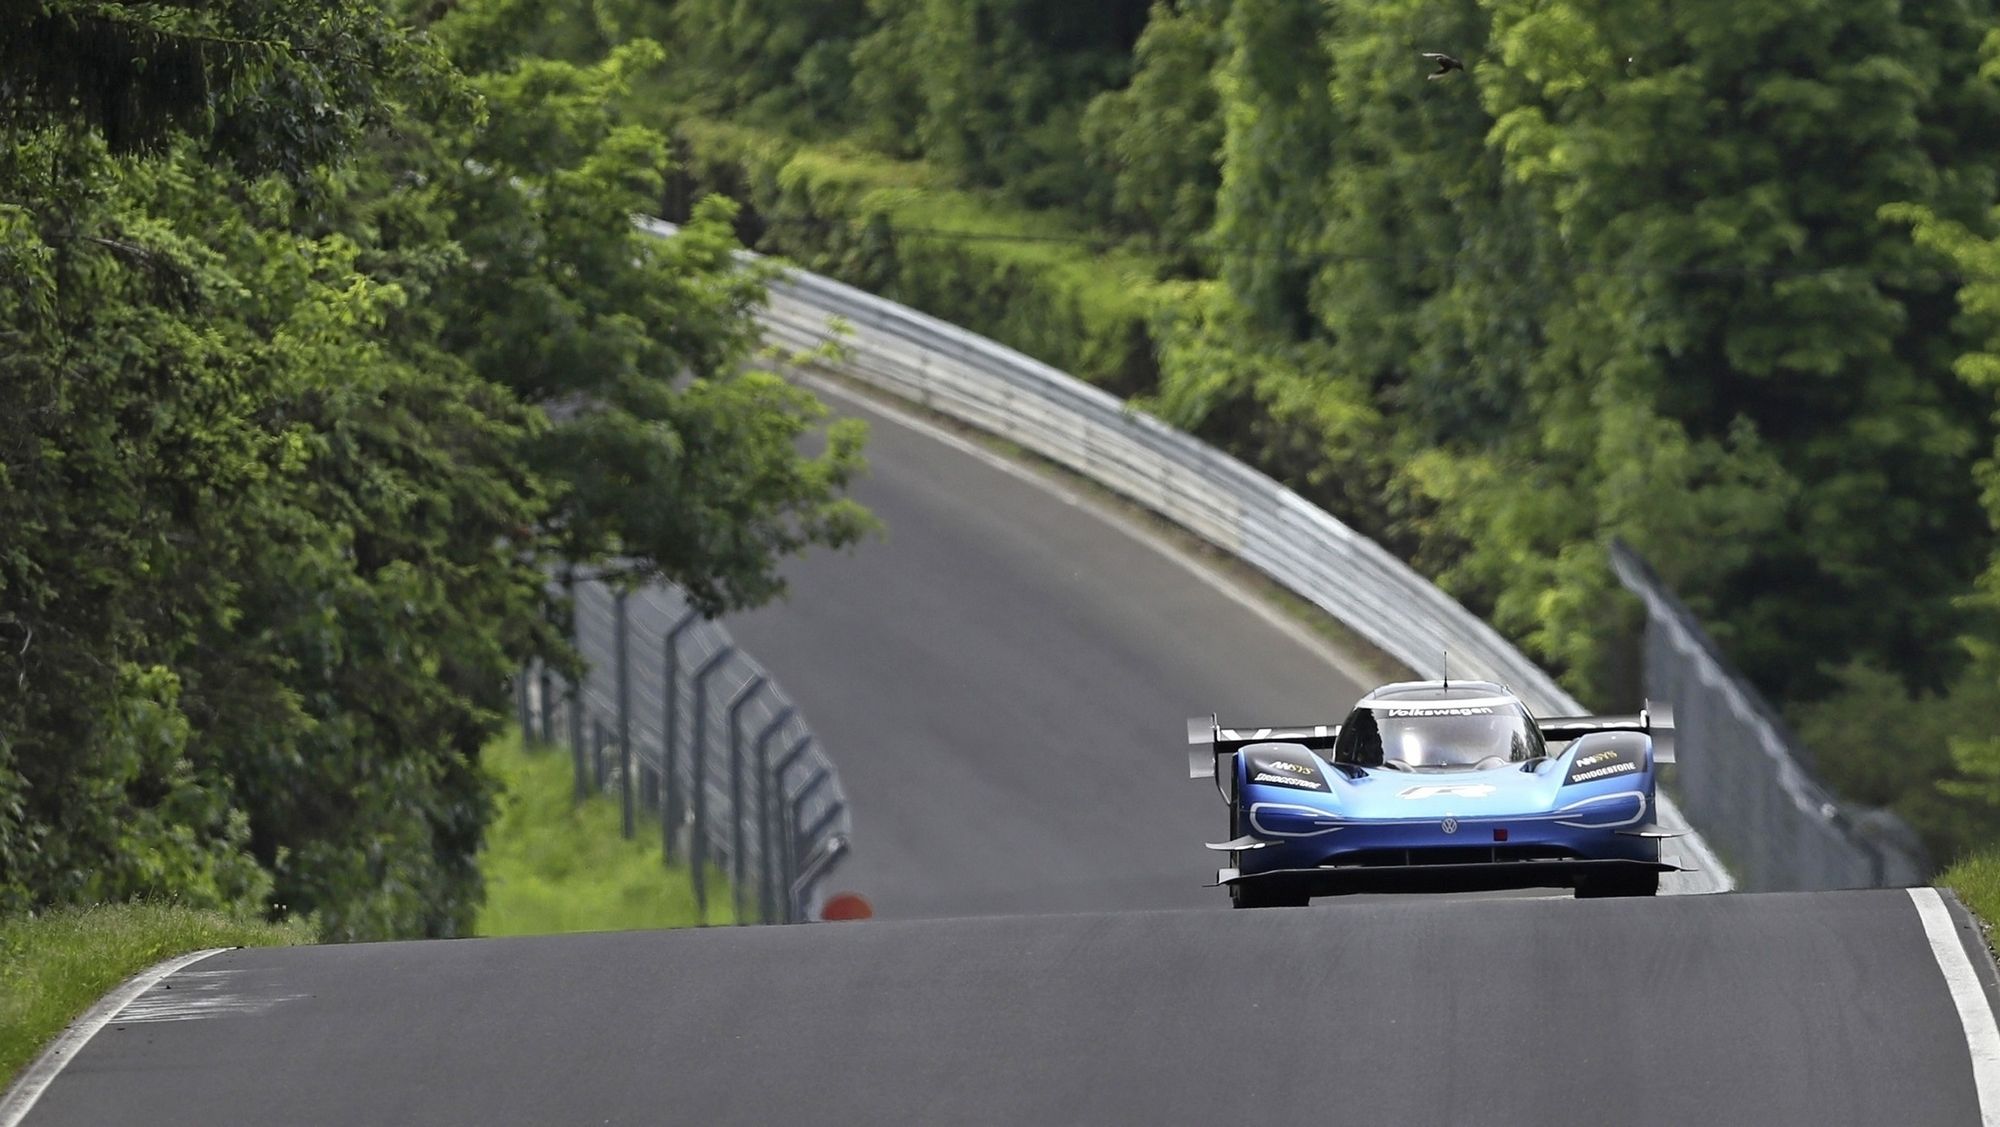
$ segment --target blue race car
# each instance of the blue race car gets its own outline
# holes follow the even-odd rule
[[[1360,892],[1452,891],[1568,886],[1580,897],[1654,895],[1662,871],[1679,871],[1660,860],[1660,839],[1675,836],[1654,824],[1656,766],[1671,761],[1671,717],[1654,705],[1636,715],[1537,720],[1505,686],[1481,681],[1391,683],[1364,696],[1340,726],[1225,729],[1212,717],[1189,720],[1190,774],[1213,779],[1230,809],[1230,840],[1207,846],[1231,856],[1216,878],[1237,908],[1302,905],[1315,896]]]

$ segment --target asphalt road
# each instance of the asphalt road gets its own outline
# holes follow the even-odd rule
[[[1979,1116],[1967,1044],[1907,893],[1875,892],[1659,898],[1651,901],[1398,901],[1250,912],[1168,911],[230,951],[168,978],[101,1033],[53,1083],[28,1127],[299,1125],[801,1124],[1352,1123],[1437,1124],[1978,1124]]]
[[[1977,1124],[1981,1118],[1967,1038],[1909,895],[1900,891],[1611,901],[1360,898],[1300,909],[1230,912],[1204,881],[1216,860],[1198,844],[1221,830],[1219,800],[1185,777],[1180,719],[1198,711],[1276,722],[1337,717],[1361,690],[1342,658],[1267,617],[1081,503],[1065,504],[1003,464],[939,454],[934,439],[882,423],[862,497],[891,523],[890,540],[797,563],[791,603],[731,621],[738,638],[786,683],[836,757],[854,809],[858,853],[835,883],[869,893],[885,918],[874,923],[223,952],[176,973],[127,1007],[72,1058],[26,1119],[29,1127],[117,1124],[469,1125],[647,1123],[1177,1123],[1330,1121],[1439,1124]],[[1958,939],[1993,989],[1991,964],[1961,913]]]
[[[887,534],[848,553],[814,553],[788,565],[790,600],[725,623],[800,705],[837,766],[853,810],[855,853],[829,884],[868,895],[880,916],[904,918],[1051,911],[1222,906],[1225,894],[1208,887],[1219,858],[1200,843],[1228,838],[1221,799],[1185,774],[1185,718],[1217,710],[1227,720],[1273,723],[1336,721],[1365,690],[1325,646],[1231,596],[1073,495],[1057,496],[1009,464],[956,450],[843,396],[836,408],[871,421],[870,472],[855,493],[887,523]]]

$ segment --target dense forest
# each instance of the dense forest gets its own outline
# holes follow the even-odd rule
[[[749,370],[760,279],[733,266],[732,204],[704,201],[679,239],[640,238],[628,220],[662,193],[668,138],[618,110],[620,92],[664,62],[660,47],[638,41],[585,58],[546,58],[501,33],[506,6],[483,3],[38,0],[0,16],[0,740],[0,913],[139,896],[312,919],[327,938],[464,934],[482,894],[475,860],[494,792],[478,753],[502,722],[510,673],[532,655],[569,662],[551,571],[614,562],[623,575],[674,579],[710,612],[756,604],[780,591],[776,561],[809,545],[851,542],[871,520],[842,493],[860,465],[860,432],[834,424],[808,457],[798,439],[822,427],[823,408],[772,375]]]
[[[547,52],[587,60],[642,38],[664,45],[668,68],[636,89],[635,110],[676,133],[685,180],[738,198],[740,231],[761,245],[959,320],[1098,381],[1265,468],[1395,549],[1598,703],[1630,696],[1636,612],[1605,566],[1614,537],[1645,554],[1812,744],[1822,773],[1855,800],[1892,806],[1916,822],[1942,860],[2000,830],[1996,536],[2000,491],[1994,421],[2000,334],[2000,39],[1993,3],[1592,0],[682,0],[513,0],[506,26],[532,27]],[[1464,70],[1431,78],[1427,50],[1460,57]]]

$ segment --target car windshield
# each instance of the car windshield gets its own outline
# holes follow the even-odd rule
[[[1391,702],[1374,702],[1356,709],[1341,731],[1335,758],[1362,766],[1401,765],[1412,767],[1467,767],[1491,760],[1520,762],[1541,754],[1541,740],[1525,712],[1516,705],[1455,705],[1447,702],[1398,704]]]

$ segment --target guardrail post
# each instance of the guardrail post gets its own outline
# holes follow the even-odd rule
[[[693,831],[690,844],[690,862],[692,883],[700,922],[706,924],[707,903],[706,868],[708,860],[706,770],[707,749],[708,677],[735,653],[733,645],[725,645],[705,661],[693,674],[694,701],[693,731],[691,741],[691,766],[690,795],[693,812]]]
[[[810,891],[849,848],[845,835],[832,833],[809,853],[790,891],[794,916],[802,921],[805,917]],[[845,803],[837,801],[802,835],[809,841],[828,831],[845,809]]]
[[[743,756],[741,724],[741,714],[767,685],[767,676],[757,674],[735,691],[727,707],[729,747],[729,784],[731,827],[730,867],[732,884],[732,899],[735,923],[740,926],[744,923],[745,908],[744,889],[747,874],[745,861],[747,834],[743,806]]]
[[[678,769],[679,671],[678,643],[681,635],[701,619],[698,612],[688,609],[666,633],[663,645],[663,680],[662,784],[665,792],[662,807],[662,847],[664,863],[671,864],[678,859],[678,836],[682,830],[685,816]]]
[[[781,886],[786,890],[786,900],[782,906],[782,922],[793,923],[789,890],[797,871],[796,843],[794,837],[795,816],[787,818],[792,807],[788,804],[773,810],[774,829],[777,839],[779,860],[774,885]],[[774,769],[773,776],[777,784],[777,796],[782,801],[786,794],[786,775],[813,746],[813,737],[808,731],[793,742]]]
[[[804,922],[807,904],[811,891],[839,859],[850,850],[850,843],[844,835],[836,834],[831,837],[822,851],[818,851],[810,858],[792,892],[800,922]]]
[[[754,742],[757,785],[756,808],[760,859],[758,877],[759,920],[768,923],[777,919],[776,884],[778,854],[774,823],[775,805],[772,800],[772,792],[776,781],[769,755],[769,743],[796,714],[796,708],[787,704],[761,731]]]
[[[635,818],[632,750],[630,736],[630,716],[628,592],[621,587],[614,597],[614,654],[617,716],[615,721],[620,771],[621,829],[623,838],[630,841],[635,835]]]
[[[801,851],[811,841],[803,826],[805,805],[816,792],[832,778],[825,766],[816,768],[795,797],[791,800],[787,828],[787,879],[788,901],[786,914],[788,922],[800,922],[804,909],[798,898],[798,890],[814,851],[805,850],[805,860],[801,860]]]

